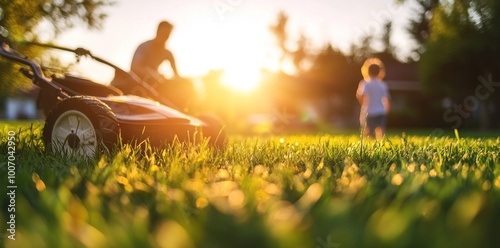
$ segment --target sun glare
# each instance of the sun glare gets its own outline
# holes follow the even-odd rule
[[[260,83],[261,76],[259,68],[237,67],[232,67],[225,69],[222,79],[222,83],[228,87],[239,92],[250,92],[256,90]]]

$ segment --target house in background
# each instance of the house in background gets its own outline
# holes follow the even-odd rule
[[[40,119],[41,115],[37,108],[36,100],[38,95],[39,89],[34,87],[27,91],[22,91],[20,90],[13,95],[5,98],[4,101],[4,111],[3,118],[10,120],[27,120]]]
[[[391,112],[388,118],[388,127],[402,127],[406,128],[413,127],[429,128],[443,125],[443,111],[440,103],[442,99],[435,98],[425,94],[421,83],[418,78],[418,67],[417,63],[410,63],[390,62],[385,64],[386,70],[386,76],[384,80],[387,84],[391,97]]]

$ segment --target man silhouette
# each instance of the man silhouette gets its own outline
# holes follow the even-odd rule
[[[173,27],[173,25],[166,21],[162,21],[158,26],[156,37],[139,45],[134,54],[131,65],[131,72],[136,75],[144,81],[152,85],[161,84],[168,80],[158,71],[160,65],[165,61],[169,62],[175,78],[179,77],[174,57],[172,53],[164,47],[169,38]]]
[[[173,54],[169,50],[164,47],[169,38],[173,28],[172,24],[166,21],[159,22],[156,36],[151,40],[146,41],[138,46],[134,54],[131,65],[131,73],[136,75],[143,81],[152,86],[158,93],[162,97],[169,101],[171,106],[186,111],[196,102],[196,93],[192,82],[181,77],[178,72]],[[169,62],[173,75],[173,79],[167,79],[159,70],[160,65],[165,61]]]

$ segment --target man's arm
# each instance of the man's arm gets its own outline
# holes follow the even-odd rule
[[[137,49],[133,57],[131,65],[131,71],[137,75],[140,78],[146,82],[148,82],[151,84],[156,84],[164,82],[164,76],[160,74],[157,70],[151,67],[148,61],[146,55],[145,49],[141,44]]]
[[[165,49],[165,54],[166,60],[170,61],[169,62],[175,77],[177,78],[180,77],[177,69],[175,59],[173,55],[170,51],[166,50]]]

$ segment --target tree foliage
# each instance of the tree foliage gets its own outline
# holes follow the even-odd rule
[[[296,48],[292,50],[289,46],[290,41],[289,39],[290,35],[287,29],[289,17],[285,12],[280,12],[277,18],[276,23],[269,26],[271,32],[276,39],[278,49],[279,49],[281,54],[279,60],[280,69],[282,69],[285,62],[290,62],[293,64],[296,74],[300,74],[305,70],[303,67],[303,61],[308,58],[309,55],[307,51],[308,39],[302,32],[299,37],[296,43]]]
[[[423,52],[423,46],[429,37],[430,29],[429,31],[430,20],[432,16],[432,13],[435,7],[439,5],[440,0],[415,0],[417,7],[416,7],[414,16],[410,19],[407,31],[408,31],[411,36],[417,44],[416,52],[421,53]]]
[[[420,61],[420,72],[424,87],[428,91],[450,97],[457,102],[461,103],[470,96],[477,96],[477,89],[485,79],[498,80],[500,69],[500,62],[498,58],[500,54],[500,28],[500,2],[493,0],[475,0],[463,1],[455,0],[439,4],[434,10],[430,23],[430,34]],[[488,118],[492,115],[490,105],[494,103],[498,109],[500,102],[494,97],[489,97],[481,101],[484,122],[480,124],[486,128]]]
[[[44,37],[54,38],[62,32],[71,28],[77,25],[91,29],[96,28],[100,28],[105,17],[104,8],[113,4],[112,0],[46,0],[36,1],[14,0],[0,0],[0,7],[1,11],[0,20],[0,33],[7,36],[11,40],[35,40],[43,33]],[[11,62],[2,59],[0,62],[0,84],[2,88],[1,94],[10,94],[26,81],[24,80],[19,80],[19,75]],[[19,46],[15,48],[19,50],[24,54],[33,57],[41,54],[43,50],[38,48]],[[39,28],[43,22],[44,28]]]
[[[307,76],[311,79],[312,82],[316,82],[316,86],[321,88],[324,93],[330,94],[334,93],[339,94],[350,94],[354,95],[353,91],[353,87],[355,88],[360,78],[359,69],[360,65],[351,61],[349,57],[344,54],[340,51],[336,49],[329,43],[320,53],[316,55],[311,67],[307,72]]]
[[[390,54],[394,54],[396,50],[394,46],[391,41],[391,39],[393,31],[393,25],[392,21],[389,20],[384,23],[384,31],[381,39],[384,47],[383,50],[383,52]]]
[[[441,92],[456,98],[460,98],[472,93],[479,82],[477,77],[498,73],[500,66],[500,61],[498,61],[500,38],[500,3],[492,0],[480,0],[476,1],[457,1],[441,4],[435,8],[433,16],[430,22],[430,36],[426,43],[424,52],[421,61],[421,73],[423,81],[429,90]]]

